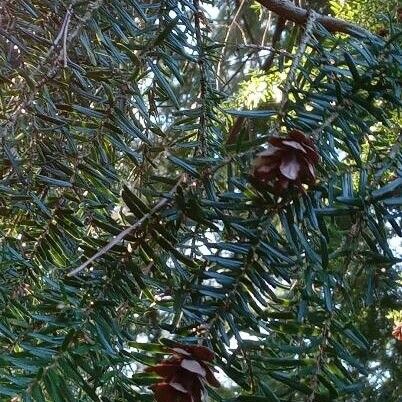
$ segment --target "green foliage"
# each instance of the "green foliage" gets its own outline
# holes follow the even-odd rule
[[[389,0],[385,2],[377,0],[365,1],[367,0],[330,0],[331,10],[337,17],[353,21],[370,29],[375,29],[387,27],[389,25],[384,21],[391,16],[395,17],[398,11],[397,10],[401,3],[397,0]]]
[[[274,108],[229,97],[249,84],[237,84],[236,69],[224,63],[222,77],[215,77],[223,45],[214,40],[222,36],[221,25],[208,22],[197,1],[65,1],[17,0],[3,5],[0,50],[0,134],[2,145],[0,172],[0,400],[47,401],[153,401],[148,385],[156,379],[143,372],[144,366],[155,364],[163,355],[162,338],[174,338],[183,343],[202,342],[216,351],[216,364],[235,385],[223,392],[208,390],[213,401],[322,401],[397,400],[400,394],[401,346],[392,339],[388,311],[400,309],[400,258],[389,246],[390,237],[401,236],[402,157],[399,127],[401,53],[397,35],[387,40],[375,36],[356,38],[328,34],[318,23],[307,36],[299,27],[287,26],[281,44],[287,51],[277,53],[262,82],[277,82],[283,95]],[[317,183],[281,205],[272,195],[249,184],[249,173],[256,153],[263,149],[269,136],[296,128],[312,136],[321,156]],[[234,145],[226,146],[228,116],[240,116],[253,123],[253,135],[243,136]],[[68,275],[131,225],[126,236],[76,275]],[[232,54],[233,59],[242,59],[246,48]],[[252,60],[243,69],[257,67]],[[235,107],[227,110],[228,98]]]
[[[280,81],[279,77],[274,77],[271,75],[266,75],[262,70],[254,70],[247,79],[243,80],[239,85],[239,92],[235,94],[231,100],[230,104],[233,104],[233,107],[240,109],[241,108],[245,108],[250,110],[257,109],[261,104],[269,101],[274,102],[276,101],[275,97],[275,92],[280,94],[280,91],[277,86]]]

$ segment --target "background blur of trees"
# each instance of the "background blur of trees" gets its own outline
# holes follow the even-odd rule
[[[402,394],[402,343],[391,334],[402,321],[401,279],[402,238],[401,33],[402,10],[398,0],[345,0],[284,2],[308,10],[307,25],[271,11],[267,1],[185,0],[53,0],[0,0],[0,401],[154,401],[149,385],[159,380],[143,370],[162,359],[172,339],[184,344],[202,344],[214,350],[222,387],[208,389],[208,401],[268,402],[289,401],[398,401]],[[320,155],[315,184],[277,196],[251,179],[253,163],[273,135],[285,136],[296,128],[314,140]],[[352,24],[349,33],[329,32],[316,13],[337,17]]]

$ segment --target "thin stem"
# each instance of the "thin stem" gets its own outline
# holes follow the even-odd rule
[[[216,73],[219,78],[221,70],[222,66],[222,63],[226,49],[228,39],[232,29],[235,24],[236,21],[240,14],[245,3],[245,0],[242,0],[242,1],[235,14],[232,21],[227,30],[224,40],[224,45],[222,49],[219,61],[217,67],[217,73]],[[218,81],[217,79],[216,86],[218,90]]]
[[[205,57],[203,47],[201,28],[201,12],[199,8],[199,0],[193,0],[193,4],[196,10],[194,15],[195,19],[195,28],[197,44],[198,54],[198,63],[200,74],[200,97],[202,108],[202,113],[200,117],[198,132],[198,139],[201,144],[201,155],[205,157],[207,144],[206,143],[206,135],[205,137],[207,116],[206,109],[206,100],[208,88],[207,87],[207,80],[205,68]]]
[[[103,247],[96,253],[82,264],[68,273],[67,276],[73,276],[78,274],[90,264],[100,257],[106,253],[117,244],[124,239],[127,235],[136,230],[142,227],[153,215],[159,211],[169,202],[171,197],[176,191],[180,184],[184,181],[185,177],[183,173],[178,180],[167,196],[165,196],[147,213],[140,219],[132,225],[122,231],[108,243]]]
[[[297,71],[302,59],[304,55],[309,41],[312,35],[313,30],[315,25],[315,20],[317,19],[317,15],[314,11],[310,11],[307,22],[306,26],[305,31],[301,39],[301,42],[294,58],[288,74],[283,87],[282,94],[282,98],[279,109],[279,118],[283,119],[287,102],[288,102],[289,92],[293,85],[295,80]]]

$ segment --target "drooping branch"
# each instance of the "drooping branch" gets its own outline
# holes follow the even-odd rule
[[[295,5],[288,0],[256,0],[262,5],[279,16],[287,20],[292,21],[298,24],[306,24],[308,17],[308,11]],[[339,32],[348,34],[352,36],[372,36],[370,32],[363,28],[347,21],[328,16],[318,14],[316,22],[327,28],[326,29],[331,32]]]

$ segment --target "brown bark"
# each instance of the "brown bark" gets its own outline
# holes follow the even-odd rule
[[[298,24],[305,24],[308,17],[308,11],[300,7],[296,6],[288,0],[256,0],[262,5],[279,16],[286,19],[294,22]],[[347,21],[328,16],[318,15],[316,21],[325,27],[329,32],[339,32],[348,34],[352,36],[372,35],[370,32],[361,27]]]

